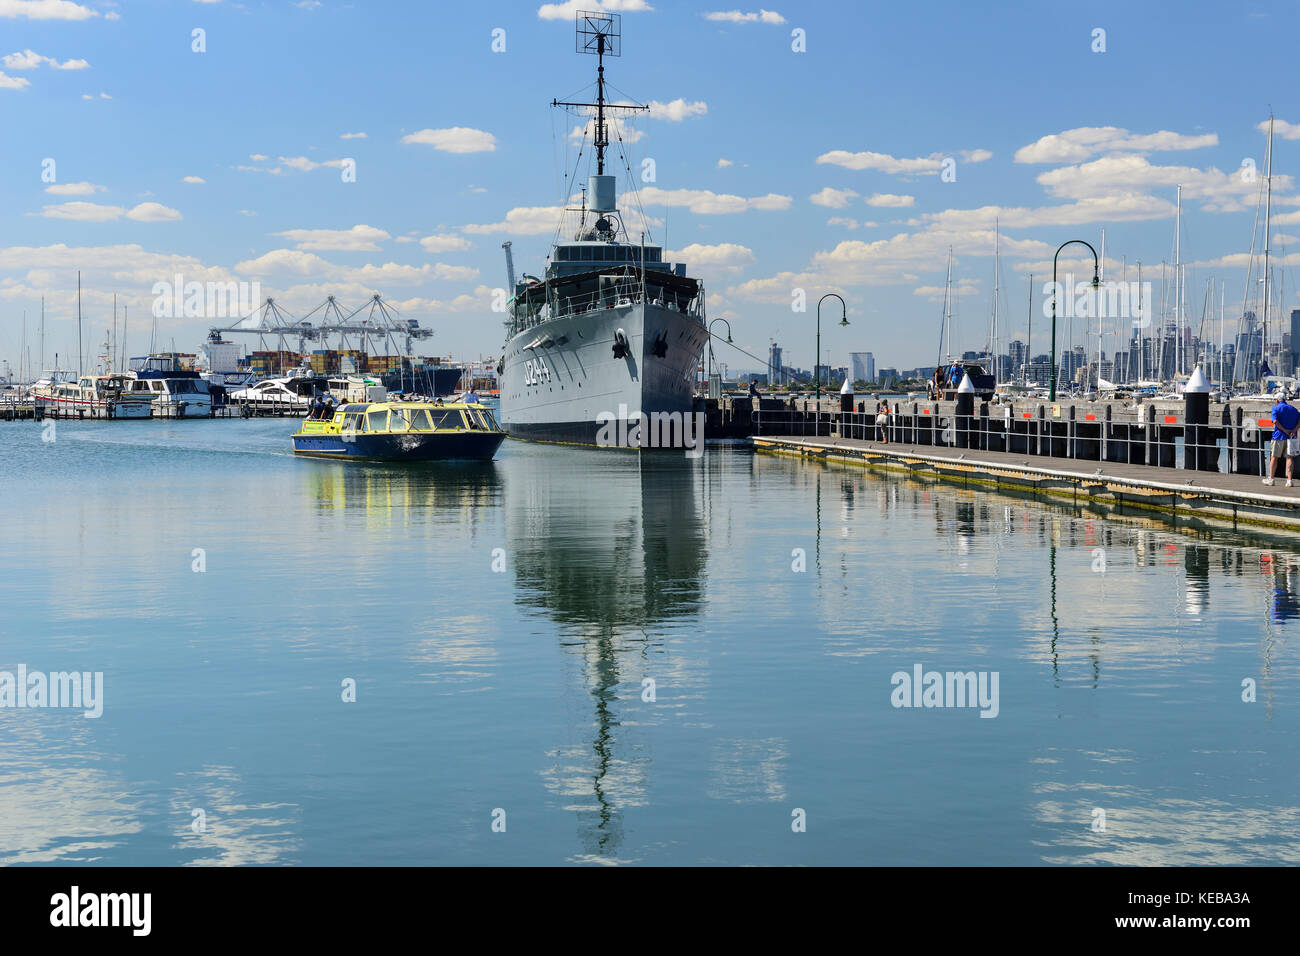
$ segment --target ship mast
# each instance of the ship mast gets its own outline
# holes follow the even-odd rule
[[[609,128],[606,113],[611,110],[625,110],[633,112],[649,112],[648,105],[628,104],[611,105],[607,102],[605,93],[604,56],[616,57],[621,55],[621,14],[587,11],[578,11],[575,16],[577,53],[595,54],[598,58],[596,102],[576,102],[553,100],[552,107],[595,109],[595,123],[593,140],[596,150],[596,177],[605,177],[605,156],[609,141]],[[593,181],[602,185],[602,196],[593,195],[593,213],[613,212],[613,181],[611,177],[607,185],[604,179]],[[599,206],[611,206],[606,209]]]

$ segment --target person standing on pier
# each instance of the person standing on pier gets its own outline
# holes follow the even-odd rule
[[[1271,411],[1274,428],[1272,438],[1268,477],[1263,479],[1263,484],[1272,486],[1274,482],[1279,458],[1284,458],[1286,462],[1286,487],[1293,487],[1293,475],[1294,457],[1289,451],[1289,442],[1297,437],[1297,433],[1300,429],[1300,412],[1283,397]]]
[[[876,408],[876,424],[881,443],[888,444],[888,430],[889,406],[887,401],[878,400]]]

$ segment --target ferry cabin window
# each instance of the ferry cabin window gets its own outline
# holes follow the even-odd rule
[[[367,418],[366,431],[381,431],[385,429],[387,416],[387,412],[383,411],[368,412]]]
[[[435,427],[441,429],[454,429],[463,427],[461,416],[459,411],[452,411],[440,410],[434,409],[431,414]]]
[[[484,411],[476,410],[468,414],[472,414],[476,421],[477,426],[484,429],[495,429],[495,423],[492,419],[490,414]]]
[[[345,415],[344,430],[355,432],[364,430],[364,416],[358,413],[349,413]]]
[[[410,421],[412,430],[428,430],[433,427],[427,410],[421,409],[410,412]]]
[[[407,413],[396,409],[390,410],[388,421],[388,429],[391,431],[405,431],[408,427]]]

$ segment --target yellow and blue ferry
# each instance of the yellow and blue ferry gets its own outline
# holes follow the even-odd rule
[[[424,402],[386,401],[345,404],[336,409],[330,418],[304,420],[298,433],[292,436],[295,454],[327,458],[378,461],[490,460],[506,437],[488,408],[481,404],[460,402],[447,404]]]

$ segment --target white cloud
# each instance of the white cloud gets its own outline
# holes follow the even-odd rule
[[[909,158],[897,158],[887,154],[867,151],[854,153],[843,150],[832,150],[817,157],[817,164],[830,164],[856,171],[872,169],[895,175],[902,174],[929,174],[936,173],[943,167],[944,154],[934,153],[927,157]]]
[[[942,302],[946,294],[962,297],[976,295],[980,293],[979,280],[963,278],[949,289],[945,286],[924,285],[917,287],[913,290],[913,295],[925,297],[933,302]]]
[[[55,69],[62,70],[79,70],[89,68],[90,64],[85,59],[71,59],[61,62],[56,59],[38,54],[30,49],[26,49],[22,52],[5,55],[2,59],[3,64],[9,69],[24,70],[34,69],[44,63]]]
[[[1118,151],[1141,152],[1197,149],[1219,144],[1217,134],[1185,135],[1163,130],[1150,134],[1134,134],[1125,129],[1114,127],[1080,127],[1044,137],[1016,151],[1013,159],[1018,163],[1063,163],[1080,162],[1098,154]]]
[[[296,157],[289,157],[279,156],[278,161],[289,168],[301,171],[310,171],[318,168],[327,167],[342,168],[347,161],[343,159],[335,159],[319,162],[314,161],[302,156]]]
[[[682,97],[666,103],[651,100],[648,105],[650,110],[649,114],[652,118],[678,122],[690,117],[702,116],[707,113],[707,103],[703,101],[686,101]]]
[[[1040,174],[1035,178],[1052,196],[1069,199],[1102,198],[1124,192],[1160,188],[1172,190],[1182,184],[1184,199],[1205,199],[1208,209],[1219,211],[1234,211],[1244,208],[1242,200],[1255,195],[1258,185],[1244,180],[1238,171],[1223,172],[1213,167],[1204,170],[1193,167],[1152,165],[1143,155],[1122,154],[1104,157],[1082,164],[1059,167]],[[1292,189],[1293,180],[1290,176],[1274,175],[1273,189],[1282,192]]]
[[[1283,120],[1274,120],[1274,126],[1275,134],[1285,139],[1290,140],[1300,139],[1300,124],[1295,124],[1289,123]],[[1267,131],[1269,125],[1268,121],[1264,121],[1257,125],[1261,131]]]
[[[539,235],[553,232],[565,212],[565,207],[557,206],[546,206],[542,207],[517,207],[509,210],[503,221],[496,223],[467,225],[462,228],[465,233],[475,234],[507,233],[519,235]]]
[[[143,202],[126,212],[126,218],[136,221],[145,222],[153,222],[176,221],[183,218],[179,211],[156,202]]]
[[[285,249],[277,249],[256,258],[236,263],[234,270],[239,273],[254,274],[273,274],[277,275],[292,274],[303,275],[324,274],[332,270],[333,266],[321,257],[309,252]]]
[[[358,139],[367,139],[368,137],[365,132],[355,132],[353,133],[347,133],[341,134],[340,138],[345,140]]]
[[[32,20],[68,20],[75,21],[88,19],[99,15],[97,11],[68,0],[0,0],[0,18],[24,18]]]
[[[1006,229],[1144,220],[1165,218],[1174,215],[1174,202],[1142,193],[1126,192],[1081,199],[1074,203],[1037,207],[1005,207],[992,205],[973,209],[951,209],[921,217],[928,226],[953,230],[992,229],[996,220]]]
[[[740,213],[751,209],[767,211],[789,209],[792,197],[773,194],[749,198],[727,194],[720,194],[707,190],[678,189],[666,190],[648,185],[639,192],[644,205],[660,205],[674,207],[685,207],[694,213],[703,215]]]
[[[877,193],[869,197],[865,201],[867,205],[875,207],[900,208],[913,206],[915,202],[915,197],[908,195]]]
[[[88,182],[87,181],[58,184],[51,184],[45,188],[45,192],[54,195],[66,196],[83,195],[90,195],[96,192],[106,191],[106,187]]]
[[[404,136],[400,142],[407,144],[419,144],[428,145],[438,150],[453,153],[469,153],[495,151],[496,141],[493,134],[477,129],[461,127],[438,129],[426,129]]]
[[[201,177],[193,175],[182,177],[182,183],[193,184],[205,184],[206,180]]]
[[[676,261],[689,263],[696,273],[702,270],[727,271],[738,271],[755,262],[755,256],[751,249],[742,245],[727,243],[712,245],[695,243],[674,251],[666,252],[665,257]]]
[[[261,162],[269,160],[269,156],[262,154],[250,154],[249,159],[255,162]]]
[[[417,284],[436,280],[466,281],[477,277],[478,269],[465,266],[451,266],[441,263],[413,266],[390,262],[380,265],[367,264],[359,267],[341,267],[311,252],[278,248],[257,258],[237,263],[234,271],[244,274],[269,275],[327,276],[336,281],[355,283],[372,288],[393,284]]]
[[[828,226],[840,226],[852,230],[858,229],[861,225],[858,220],[848,217],[832,217],[826,221]]]
[[[732,162],[734,161],[723,158],[719,158],[716,165],[717,168],[722,168],[729,167],[735,164]]]
[[[362,224],[343,230],[319,229],[292,229],[270,234],[288,239],[296,244],[297,250],[332,251],[379,251],[378,243],[390,238],[390,234],[384,230]]]
[[[81,201],[73,201],[54,205],[44,205],[41,215],[46,218],[60,219],[87,222],[104,222],[119,219],[126,211],[120,206],[105,205]]]
[[[471,243],[463,237],[451,235],[439,234],[425,237],[419,240],[420,244],[427,252],[436,253],[451,251],[463,251],[471,248]],[[412,241],[408,236],[406,241]]]
[[[89,101],[97,98],[103,100],[111,100],[112,98],[110,95],[104,92],[100,92],[97,96],[93,94],[82,94],[81,99]]]
[[[993,153],[986,149],[980,149],[959,151],[959,155],[964,162],[971,163],[977,163],[986,161],[992,157]]]
[[[738,10],[707,12],[702,15],[708,20],[737,23],[753,23],[757,22],[780,25],[786,22],[785,18],[777,12],[760,9],[758,12],[743,12]]]
[[[174,221],[183,218],[178,211],[154,202],[141,203],[129,210],[120,206],[106,205],[83,201],[72,201],[60,204],[44,206],[41,215],[46,218],[86,222],[103,222],[114,221],[123,217],[134,221],[149,222]]]
[[[12,77],[0,71],[0,89],[21,89],[30,85],[30,81],[23,77]]]
[[[848,206],[853,199],[857,198],[860,194],[850,189],[837,189],[828,186],[808,198],[813,204],[829,208],[842,209]]]
[[[562,3],[546,3],[538,8],[538,19],[549,20],[561,20],[573,22],[575,14],[581,10],[608,12],[647,12],[655,9],[643,0],[568,0]]]

